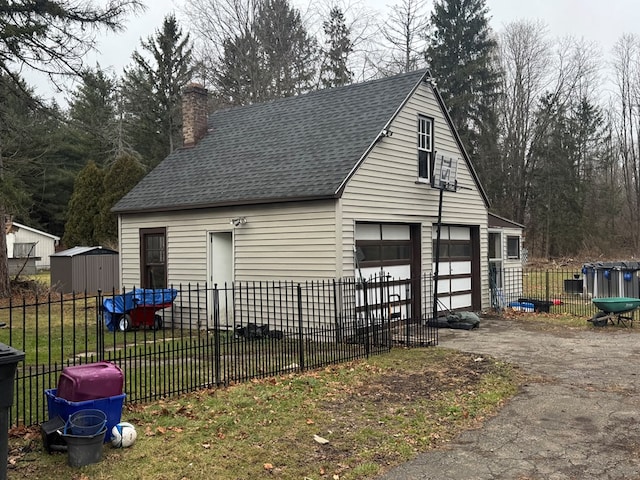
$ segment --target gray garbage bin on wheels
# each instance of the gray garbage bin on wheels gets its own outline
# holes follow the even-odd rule
[[[24,361],[25,353],[7,345],[0,343],[0,480],[7,480],[8,446],[9,414],[13,402],[14,382],[17,365],[20,361]]]

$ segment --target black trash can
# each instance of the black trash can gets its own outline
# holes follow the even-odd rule
[[[16,369],[19,362],[24,360],[25,353],[7,345],[0,343],[0,480],[7,480],[8,446],[9,414],[13,402],[14,384]]]

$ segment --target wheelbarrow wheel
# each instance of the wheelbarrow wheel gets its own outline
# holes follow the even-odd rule
[[[131,327],[132,324],[130,315],[127,313],[122,316],[119,321],[118,326],[120,331],[123,332],[128,331]]]
[[[591,322],[594,326],[598,327],[602,327],[607,326],[609,319],[609,314],[601,311],[602,312],[597,312],[592,318],[587,321]]]
[[[161,316],[156,314],[155,316],[154,314],[154,322],[153,329],[156,330],[160,330],[162,327],[163,323],[162,318]]]

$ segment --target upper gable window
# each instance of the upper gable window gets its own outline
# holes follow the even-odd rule
[[[418,120],[418,179],[421,181],[429,181],[432,170],[433,160],[433,120],[430,118],[425,116],[419,115]]]

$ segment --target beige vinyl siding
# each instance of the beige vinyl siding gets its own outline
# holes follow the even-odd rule
[[[437,220],[439,191],[424,183],[418,183],[417,123],[419,114],[433,118],[434,148],[437,157],[443,156],[459,159],[457,174],[459,188],[457,192],[444,192],[442,223],[450,225],[479,225],[481,242],[480,249],[481,258],[487,259],[487,210],[482,196],[466,164],[430,86],[423,83],[418,88],[388,128],[394,135],[380,139],[346,186],[341,202],[344,245],[344,272],[353,271],[353,254],[352,250],[355,222],[362,221],[420,223],[422,235],[422,264],[423,272],[431,271],[432,253],[432,227]],[[489,289],[487,280],[487,266],[484,260],[481,264],[482,294],[483,307],[489,303]]]
[[[203,283],[207,282],[208,266],[208,244],[209,232],[233,232],[235,256],[234,275],[236,281],[286,280],[300,280],[326,278],[334,278],[336,269],[335,208],[333,201],[308,202],[239,208],[224,208],[148,214],[130,214],[121,216],[121,229],[122,277],[124,285],[138,285],[140,281],[139,230],[145,228],[165,227],[167,232],[167,254],[168,282],[173,285]],[[234,229],[230,222],[230,218],[245,216],[248,223]]]
[[[275,280],[279,279],[298,280],[333,278],[335,274],[335,212],[332,200],[323,202],[307,202],[289,205],[283,204],[260,209],[253,213],[247,213],[247,226],[236,230],[235,245],[236,250],[235,275],[236,280]]]

